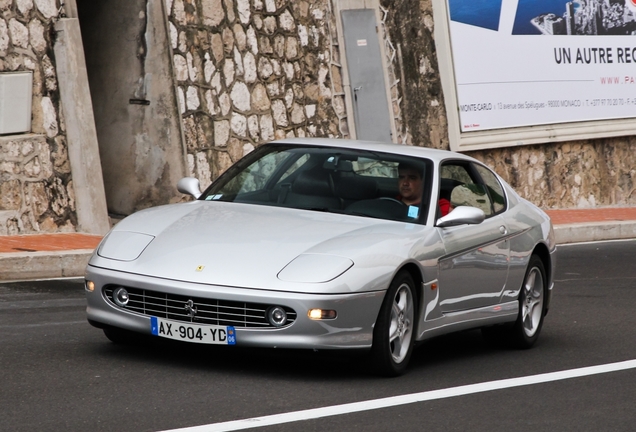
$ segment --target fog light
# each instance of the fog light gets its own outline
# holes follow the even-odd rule
[[[118,287],[120,288],[115,289],[113,293],[113,299],[116,304],[123,307],[126,306],[129,300],[129,295],[126,289],[122,287]]]
[[[286,324],[287,320],[287,314],[283,308],[277,306],[269,309],[267,315],[268,320],[272,325],[276,327],[280,327]]]
[[[334,319],[337,317],[337,312],[334,310],[312,309],[311,308],[308,312],[308,317],[313,320]]]
[[[93,281],[87,280],[85,282],[85,287],[87,291],[92,292],[94,291],[95,287],[95,285]]]

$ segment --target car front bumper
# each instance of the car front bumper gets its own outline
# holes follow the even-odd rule
[[[236,339],[236,346],[321,349],[371,348],[373,329],[384,297],[385,291],[332,295],[306,294],[208,285],[170,280],[132,274],[89,266],[86,273],[86,280],[94,283],[93,291],[86,290],[87,302],[87,317],[90,323],[97,327],[113,327],[150,335],[151,331],[151,316],[127,310],[116,305],[105,297],[103,288],[108,285],[115,285],[191,297],[251,303],[265,303],[288,307],[294,310],[297,315],[296,319],[291,325],[280,328],[243,328],[235,325]],[[314,320],[308,317],[308,311],[315,308],[337,311],[336,319]]]

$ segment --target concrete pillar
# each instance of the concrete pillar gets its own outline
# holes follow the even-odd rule
[[[65,10],[67,18],[78,18],[78,16],[76,0],[65,0],[64,5]]]
[[[54,47],[62,106],[66,127],[69,158],[74,189],[79,231],[94,234],[104,234],[110,229],[95,124],[79,23],[77,18],[65,18],[57,22],[55,26],[57,37]]]

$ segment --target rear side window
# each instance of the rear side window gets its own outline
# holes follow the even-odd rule
[[[503,188],[496,176],[487,168],[480,165],[474,165],[486,186],[493,206],[494,212],[497,213],[504,211],[506,207],[506,200]]]
[[[440,199],[445,199],[450,201],[451,210],[459,206],[467,206],[479,208],[483,211],[486,217],[492,216],[495,212],[486,185],[481,182],[479,177],[472,168],[471,164],[464,162],[452,163],[454,162],[446,162],[441,168],[440,191]]]

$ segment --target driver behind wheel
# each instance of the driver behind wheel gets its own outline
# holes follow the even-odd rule
[[[398,167],[398,180],[399,194],[396,198],[400,201],[409,206],[419,206],[421,201],[422,196],[423,180],[421,171],[414,166],[404,163],[400,163]],[[438,203],[442,216],[447,215],[452,209],[450,202],[444,198],[440,198]]]

